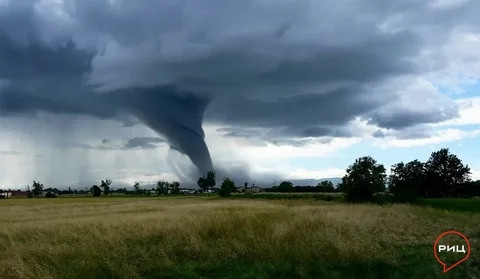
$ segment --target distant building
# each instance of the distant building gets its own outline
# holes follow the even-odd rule
[[[28,191],[14,190],[0,190],[0,198],[20,197],[27,197],[29,196],[29,192]]]
[[[183,188],[179,189],[180,191],[180,193],[187,194],[195,194],[196,190],[194,189],[188,189]]]
[[[0,190],[0,199],[10,198],[9,197],[11,196],[11,192],[10,191],[6,191]]]
[[[29,192],[27,191],[22,191],[19,190],[15,191],[11,191],[12,197],[27,197],[29,196]]]

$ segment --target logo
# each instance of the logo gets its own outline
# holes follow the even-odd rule
[[[465,235],[457,231],[447,231],[439,235],[436,240],[434,244],[434,253],[435,257],[439,263],[443,266],[443,272],[445,273],[457,266],[468,259],[470,255],[470,245],[469,241]]]

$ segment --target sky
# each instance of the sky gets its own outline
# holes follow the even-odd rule
[[[24,187],[34,180],[56,187],[87,186],[109,177],[114,185],[153,184],[160,180],[177,180],[192,187],[199,176],[214,168],[218,178],[231,177],[240,185],[247,181],[267,186],[284,179],[317,179],[343,176],[347,167],[358,157],[369,155],[388,168],[393,164],[417,159],[426,161],[432,152],[446,147],[471,167],[472,179],[480,179],[480,19],[480,2],[472,0],[400,0],[384,1],[362,0],[276,0],[189,0],[141,1],[119,0],[0,0],[0,188]]]

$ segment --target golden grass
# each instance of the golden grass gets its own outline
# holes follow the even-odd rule
[[[431,253],[431,262],[425,263],[440,271],[440,265],[434,262],[432,246],[437,235],[446,230],[457,229],[469,236],[472,243],[480,244],[480,214],[463,214],[408,205],[379,206],[375,205],[355,205],[301,200],[283,201],[201,198],[61,198],[57,199],[22,199],[0,200],[0,278],[69,278],[106,277],[141,278],[144,271],[152,267],[173,267],[191,262],[209,264],[215,264],[221,261],[233,261],[242,260],[262,262],[289,261],[322,261],[337,262],[360,261],[381,261],[397,266],[403,266],[403,258],[399,256],[406,247],[414,247],[414,251],[427,255]],[[476,245],[472,245],[472,257],[478,261],[480,250]],[[94,271],[100,268],[107,273],[100,275]]]

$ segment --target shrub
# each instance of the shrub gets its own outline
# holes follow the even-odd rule
[[[54,193],[50,192],[47,192],[45,196],[47,198],[56,198],[57,197]]]
[[[230,179],[229,178],[225,178],[222,183],[221,187],[218,193],[219,193],[219,195],[224,197],[232,195],[231,194],[231,193],[236,191],[237,189],[234,182]]]
[[[93,185],[90,190],[93,196],[95,197],[99,197],[101,195],[101,191],[102,192],[100,187],[96,185]]]

